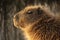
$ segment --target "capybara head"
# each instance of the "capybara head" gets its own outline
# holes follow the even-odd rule
[[[60,20],[59,13],[55,13],[50,9],[51,8],[45,5],[44,6],[42,5],[32,5],[25,7],[25,8],[16,14],[15,14],[13,19],[14,25],[18,28],[20,28],[23,32],[24,30],[24,34],[27,39],[28,40],[60,40]]]

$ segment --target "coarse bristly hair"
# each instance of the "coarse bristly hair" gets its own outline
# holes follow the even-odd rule
[[[14,20],[13,18],[14,24],[17,28],[19,28],[23,31],[25,32],[23,33],[27,39],[25,40],[60,40],[60,8],[59,10],[60,6],[59,3],[55,2],[51,3],[50,5],[46,3],[42,4],[41,3],[33,5],[29,5],[27,6],[22,10],[15,15],[14,16]]]

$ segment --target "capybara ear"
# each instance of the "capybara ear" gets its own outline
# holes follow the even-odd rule
[[[39,6],[37,10],[38,15],[40,15],[44,12],[43,11]]]

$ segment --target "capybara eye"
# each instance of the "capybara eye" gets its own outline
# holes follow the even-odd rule
[[[33,11],[28,11],[27,14],[33,14]]]

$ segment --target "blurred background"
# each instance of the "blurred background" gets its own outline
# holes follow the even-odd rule
[[[44,4],[44,2],[47,2],[48,4],[51,5],[51,4],[49,4],[49,2],[52,3],[52,0],[47,1],[47,0],[0,0],[0,40],[24,40],[24,36],[22,35],[22,31],[21,30],[14,27],[12,19],[13,19],[14,14],[15,14],[21,10],[24,9],[24,7],[31,4],[35,4],[36,3],[37,4],[38,2],[41,2],[42,4]],[[51,2],[50,1],[51,1]]]

